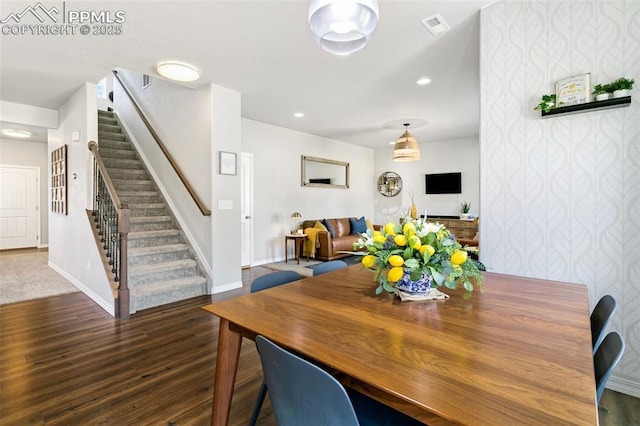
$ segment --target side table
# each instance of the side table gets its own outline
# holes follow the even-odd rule
[[[300,259],[302,252],[302,248],[303,242],[309,237],[305,234],[286,234],[285,237],[285,263],[289,262],[288,261],[288,241],[293,240],[295,245],[295,257],[299,265]],[[307,254],[307,261],[309,260]]]

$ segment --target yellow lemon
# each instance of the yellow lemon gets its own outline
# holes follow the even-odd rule
[[[401,267],[393,267],[388,271],[387,276],[387,280],[390,282],[397,282],[403,276],[404,272],[403,268]]]
[[[374,231],[373,237],[373,241],[377,243],[382,243],[383,245],[386,241],[386,237],[379,231]]]
[[[401,246],[401,247],[406,245],[407,243],[406,239],[404,235],[397,235],[394,237],[394,241],[396,245]]]
[[[460,265],[464,263],[467,259],[467,252],[463,250],[456,250],[451,256],[451,263],[454,265]]]
[[[395,235],[395,224],[392,222],[390,222],[385,225],[384,230],[387,235]]]
[[[426,244],[428,245],[422,245],[419,250],[422,255],[424,255],[424,252],[427,251],[431,257],[435,253],[435,249],[430,245]]]
[[[410,237],[408,242],[410,247],[414,249],[420,249],[421,245],[421,243],[420,238],[414,235]]]
[[[390,264],[395,267],[398,267],[403,265],[404,264],[404,260],[402,256],[397,255],[393,255],[388,258],[389,265]]]
[[[410,236],[415,234],[415,225],[411,222],[407,222],[403,225],[402,232],[405,234],[409,233]]]
[[[362,257],[361,264],[366,268],[370,268],[374,266],[375,265],[376,257],[372,255],[366,255]]]

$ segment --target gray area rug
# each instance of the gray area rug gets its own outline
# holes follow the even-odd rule
[[[48,251],[29,253],[0,253],[0,305],[78,292],[80,290],[48,266]]]
[[[290,270],[298,273],[302,276],[313,276],[313,270],[308,267],[316,265],[323,262],[315,260],[311,260],[307,261],[305,257],[304,259],[301,258],[299,266],[295,260],[290,260],[286,263],[283,261],[272,263],[262,265],[263,267],[274,270],[279,271],[286,271]]]

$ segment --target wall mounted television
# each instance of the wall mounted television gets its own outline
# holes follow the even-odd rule
[[[461,184],[461,172],[455,172],[451,173],[425,174],[425,180],[426,194],[460,194],[462,189]]]

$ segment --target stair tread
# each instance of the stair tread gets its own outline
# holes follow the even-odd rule
[[[131,217],[130,219],[130,223],[137,223],[158,222],[169,222],[172,220],[171,216],[165,215],[161,216],[139,216]]]
[[[151,273],[176,270],[184,268],[189,268],[197,266],[197,262],[192,259],[181,259],[172,261],[149,264],[135,265],[130,265],[129,270],[129,274],[130,278],[145,275]]]
[[[151,294],[160,293],[162,289],[166,288],[172,290],[182,286],[201,285],[205,284],[208,280],[206,278],[200,275],[195,275],[191,276],[182,278],[156,282],[152,287],[147,285],[139,287],[135,289],[136,295],[138,297],[147,294]]]
[[[174,244],[170,244],[154,246],[142,247],[134,247],[129,249],[128,254],[132,256],[144,255],[153,254],[168,253],[172,252],[188,250],[188,246],[183,243],[176,243]]]
[[[142,197],[142,196],[146,197],[159,195],[157,191],[140,191],[130,190],[126,190],[124,191],[118,191],[118,195],[121,197],[126,196],[137,196]]]
[[[159,230],[137,231],[132,231],[128,233],[129,239],[138,239],[154,237],[168,236],[179,235],[180,231],[177,229],[167,229],[163,230]]]
[[[166,206],[162,203],[130,203],[129,206],[130,209],[147,209],[152,208],[150,209],[157,208],[163,208]]]

